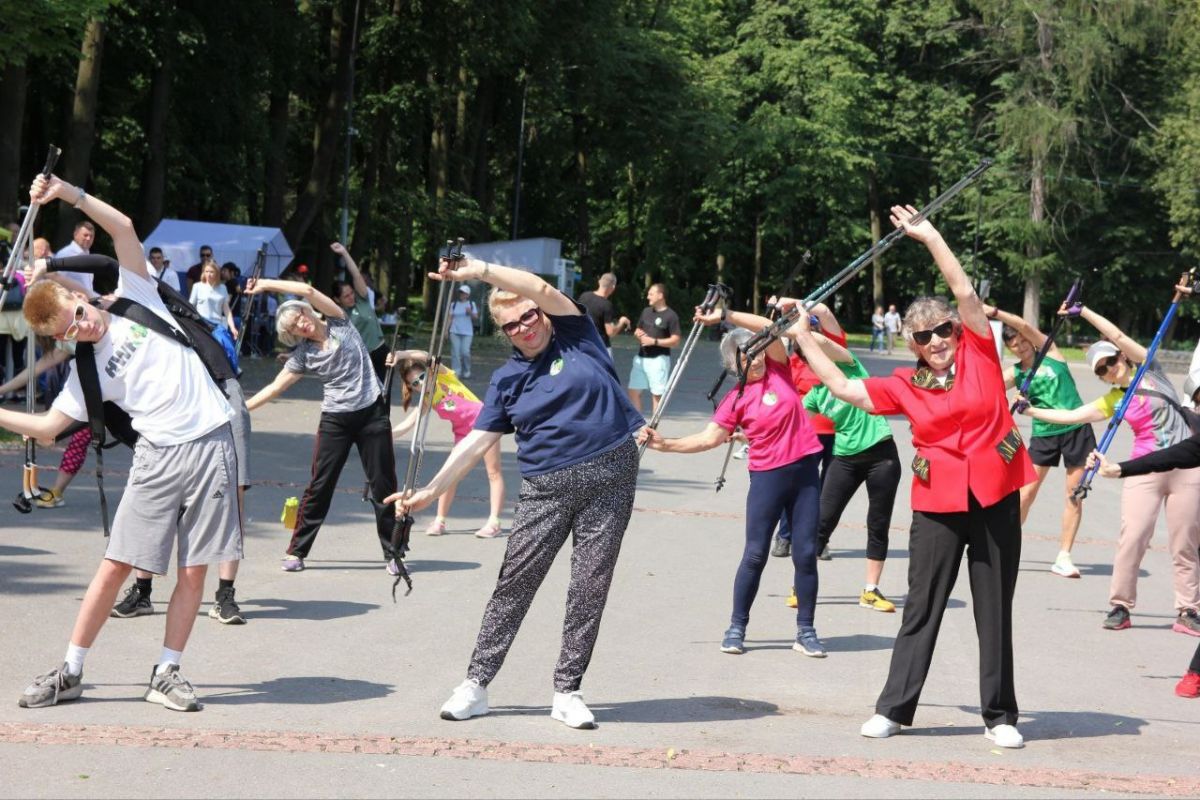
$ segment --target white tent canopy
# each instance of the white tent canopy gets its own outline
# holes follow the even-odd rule
[[[244,276],[248,276],[261,246],[267,244],[267,256],[264,272],[264,277],[275,277],[292,261],[293,253],[282,231],[277,228],[171,219],[164,219],[144,242],[146,249],[157,246],[163,250],[164,258],[170,261],[170,267],[180,273],[186,272],[190,266],[199,262],[199,250],[202,245],[211,246],[215,260],[219,265],[232,261],[239,266]]]

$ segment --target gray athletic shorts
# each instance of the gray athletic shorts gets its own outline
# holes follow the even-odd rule
[[[242,559],[243,553],[237,498],[237,470],[234,440],[228,424],[198,439],[178,445],[157,447],[142,436],[137,442],[126,488],[116,513],[105,558],[159,575],[167,573],[172,549],[178,539],[177,562],[180,568]]]
[[[227,395],[234,412],[231,422],[236,458],[239,486],[250,487],[250,451],[249,442],[251,430],[250,413],[247,408],[242,388],[236,379],[228,379],[221,386]]]

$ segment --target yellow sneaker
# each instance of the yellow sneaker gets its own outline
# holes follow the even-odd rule
[[[790,608],[794,609],[798,607],[798,598],[793,587],[790,592],[789,596],[786,601],[786,605]]]
[[[869,608],[882,612],[890,613],[895,611],[896,607],[894,603],[890,601],[877,589],[865,590],[860,594],[859,603],[860,607]]]
[[[34,500],[36,506],[40,508],[56,508],[65,506],[65,500],[62,493],[58,492],[52,489],[42,491],[40,495]]]

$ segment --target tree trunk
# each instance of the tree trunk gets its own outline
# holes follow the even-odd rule
[[[265,158],[262,224],[271,227],[281,227],[284,221],[284,203],[287,174],[287,145],[290,117],[290,93],[288,87],[276,79],[269,96],[268,119],[268,132],[269,146]]]
[[[754,265],[752,281],[752,298],[751,311],[755,314],[760,314],[760,287],[762,271],[763,250],[762,215],[761,211],[755,216],[754,229]]]
[[[16,220],[17,207],[21,204],[21,172],[22,126],[24,119],[24,109],[28,83],[26,66],[23,62],[8,64],[0,74],[0,107],[4,112],[0,117],[0,225]]]
[[[308,176],[297,198],[296,208],[284,227],[286,236],[293,249],[297,249],[316,219],[329,190],[339,138],[338,127],[343,119],[348,92],[353,37],[351,33],[355,3],[351,0],[343,0],[333,11],[330,41],[336,64],[334,76],[316,119],[313,137],[313,157]]]
[[[870,170],[867,177],[867,184],[869,211],[869,220],[872,245],[882,239],[882,223],[878,191],[878,180],[875,171]],[[885,287],[884,282],[884,265],[878,254],[872,258],[872,272],[873,278],[872,289],[873,307],[884,304]]]
[[[168,4],[164,4],[163,23],[165,29],[159,36],[160,63],[154,68],[150,89],[150,103],[146,129],[147,143],[147,155],[143,165],[141,214],[138,228],[140,236],[144,239],[154,229],[162,218],[166,186],[167,146],[166,135],[166,125],[170,107],[175,47],[172,47],[173,15]]]
[[[58,173],[65,180],[80,186],[86,186],[90,165],[90,155],[94,139],[97,98],[100,82],[101,60],[105,35],[105,23],[97,17],[89,21],[85,30],[77,73],[71,117],[68,126],[68,134],[63,146],[63,158]],[[62,242],[71,239],[73,226],[80,215],[76,212],[59,215],[57,241]]]
[[[588,205],[588,156],[586,146],[586,122],[583,112],[572,112],[572,135],[574,152],[575,196],[576,244],[577,262],[585,271],[590,264],[590,217]],[[635,274],[630,270],[629,275]]]
[[[1040,235],[1040,230],[1045,218],[1045,185],[1044,162],[1039,158],[1035,157],[1033,164],[1030,197],[1030,218],[1035,236]],[[1023,309],[1023,318],[1036,327],[1038,323],[1042,276],[1035,265],[1035,270],[1026,278]],[[1041,245],[1036,240],[1027,245],[1027,255],[1031,263],[1036,263],[1042,255]]]
[[[380,157],[386,140],[388,121],[378,114],[372,125],[373,133],[362,171],[362,181],[359,193],[352,241],[347,246],[355,260],[361,264],[372,245],[372,210],[375,199],[375,192],[380,164]],[[376,272],[375,277],[378,282],[379,277]]]

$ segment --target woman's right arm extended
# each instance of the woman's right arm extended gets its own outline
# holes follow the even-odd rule
[[[1102,421],[1106,418],[1102,410],[1089,403],[1072,410],[1058,409],[1046,409],[1030,406],[1021,413],[1036,419],[1055,424],[1069,424],[1092,423]]]
[[[702,431],[680,438],[668,439],[661,436],[658,431],[648,426],[644,427],[638,434],[638,443],[645,443],[650,448],[661,452],[684,453],[694,453],[707,451],[727,442],[730,438],[731,432],[718,424],[710,421]]]
[[[1146,348],[1125,334],[1113,323],[1103,316],[1086,306],[1083,306],[1079,315],[1120,350],[1131,361],[1136,364],[1140,364],[1145,361],[1147,354]]]
[[[384,504],[395,502],[397,516],[403,515],[404,510],[419,511],[427,506],[457,483],[502,436],[499,432],[472,430],[452,450],[443,466],[427,486],[415,492],[406,500],[402,491],[384,498]]]
[[[245,293],[250,295],[266,292],[292,294],[305,299],[318,311],[327,317],[341,319],[345,317],[345,312],[339,305],[326,295],[308,284],[302,282],[263,278],[256,280],[252,278],[248,281]]]
[[[467,259],[452,262],[443,258],[439,263],[439,272],[429,273],[430,279],[459,281],[480,280],[502,289],[531,299],[546,313],[556,316],[572,316],[581,314],[574,301],[533,273],[518,269],[492,264],[476,259]]]
[[[264,387],[246,402],[248,411],[253,411],[260,406],[274,399],[301,378],[301,374],[285,369],[280,371],[272,382]]]

